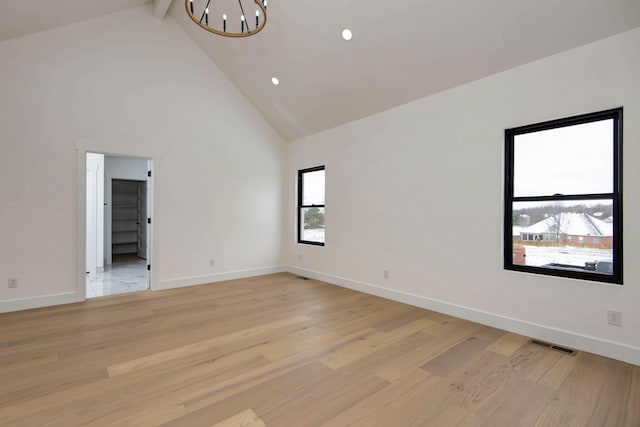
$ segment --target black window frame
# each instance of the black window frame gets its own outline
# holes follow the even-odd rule
[[[623,279],[622,182],[622,169],[623,107],[552,120],[513,128],[505,129],[505,137],[504,240],[504,269],[508,270],[553,276],[563,277],[622,285]],[[543,267],[514,264],[513,259],[513,202],[542,201],[601,200],[612,200],[613,218],[613,274],[609,275],[594,272],[566,269],[556,269]],[[530,133],[588,123],[613,118],[613,193],[558,195],[514,197],[514,136]]]
[[[326,242],[321,242],[305,240],[302,239],[302,228],[303,224],[302,211],[305,208],[325,208],[325,204],[319,205],[317,204],[303,205],[303,184],[304,180],[303,177],[305,173],[321,171],[325,171],[325,165],[324,165],[314,167],[298,170],[298,198],[297,209],[298,213],[297,228],[297,243],[302,244],[308,244],[318,246],[324,246]],[[326,177],[325,179],[325,189],[326,187]]]

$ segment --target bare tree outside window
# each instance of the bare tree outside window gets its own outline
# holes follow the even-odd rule
[[[549,208],[549,213],[551,221],[550,227],[550,231],[555,237],[555,242],[561,242],[561,235],[567,231],[566,228],[568,224],[568,218],[561,204],[557,203],[553,203]]]

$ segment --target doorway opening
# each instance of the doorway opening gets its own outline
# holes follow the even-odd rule
[[[86,297],[89,298],[150,289],[149,265],[151,222],[151,160],[140,158],[108,155],[86,152],[86,159]]]

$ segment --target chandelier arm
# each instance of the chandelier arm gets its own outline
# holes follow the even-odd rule
[[[263,5],[262,0],[253,0],[258,7],[261,11],[263,15],[263,19],[259,26],[252,32],[244,33],[223,32],[213,27],[210,27],[198,21],[198,18],[193,15],[190,11],[189,6],[189,0],[185,0],[185,9],[188,15],[193,22],[201,28],[205,30],[214,34],[226,37],[236,38],[247,37],[254,35],[261,31],[266,25],[267,19],[266,7]]]
[[[204,9],[199,22],[200,22],[201,25],[203,19],[204,19],[206,12],[207,9],[212,0],[208,0],[208,1]]]
[[[245,15],[241,1],[242,0],[238,0],[239,3],[242,16],[244,16],[245,17],[245,21],[244,19],[243,24],[246,23],[247,25],[247,29],[249,33],[250,31],[248,26],[248,22],[246,21],[246,15]],[[244,32],[244,30],[243,28],[241,32]]]

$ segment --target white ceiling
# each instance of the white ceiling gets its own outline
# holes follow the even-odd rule
[[[267,25],[262,32],[252,37],[239,39],[216,36],[197,27],[186,15],[183,0],[173,0],[169,13],[281,134],[287,140],[293,140],[391,108],[488,75],[640,26],[640,0],[332,0],[269,0]],[[99,16],[150,2],[146,0],[0,0],[0,41]],[[350,42],[343,41],[339,33],[348,26],[355,34]],[[277,76],[281,82],[279,87],[271,85],[271,76]],[[246,8],[253,9],[252,0],[242,0]],[[230,21],[236,11],[229,11]]]
[[[18,37],[98,17],[151,2],[151,0],[0,0],[0,41]]]

